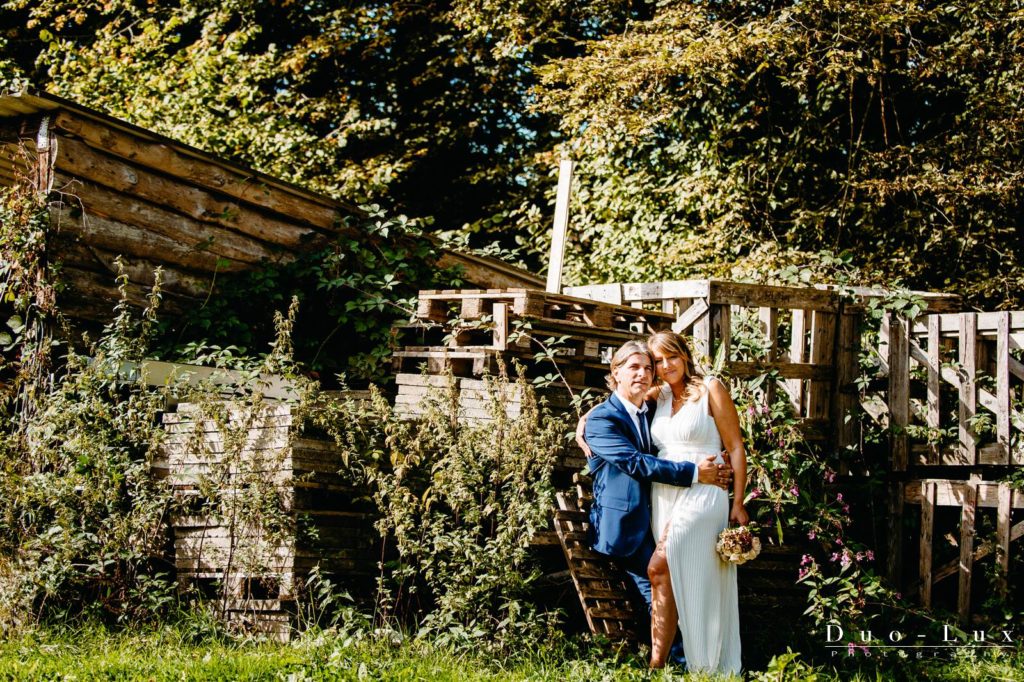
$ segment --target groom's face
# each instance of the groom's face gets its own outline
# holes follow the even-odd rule
[[[642,402],[653,381],[653,370],[650,358],[647,354],[637,353],[630,356],[625,363],[615,370],[614,375],[617,386],[616,391],[621,397],[629,400],[639,406]]]

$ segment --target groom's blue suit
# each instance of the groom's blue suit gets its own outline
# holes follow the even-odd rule
[[[694,464],[689,462],[676,463],[657,458],[641,440],[619,396],[613,393],[609,399],[600,405],[588,416],[585,429],[585,438],[593,454],[589,464],[592,473],[594,499],[590,512],[592,545],[595,550],[619,558],[631,558],[639,552],[647,557],[636,556],[637,564],[645,568],[654,547],[651,525],[650,483],[655,482],[688,487],[695,478]],[[649,601],[649,584],[644,597]],[[653,410],[648,410],[647,414],[648,424]]]
[[[688,487],[696,477],[695,464],[688,462],[672,462],[652,456],[650,443],[644,443],[635,429],[632,418],[614,392],[608,399],[587,416],[585,438],[592,452],[589,464],[592,473],[594,498],[590,512],[591,544],[595,550],[614,557],[635,584],[649,612],[651,607],[651,585],[647,575],[647,567],[655,548],[651,525],[650,482],[656,482]],[[686,666],[678,632],[670,655],[671,661]],[[647,420],[647,438],[650,442],[650,420],[654,410],[650,409],[638,418]]]

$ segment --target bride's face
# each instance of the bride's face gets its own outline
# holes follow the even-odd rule
[[[682,356],[675,354],[669,354],[652,350],[652,354],[654,359],[656,372],[659,379],[671,385],[679,385],[683,383],[684,379],[684,370],[685,364]]]

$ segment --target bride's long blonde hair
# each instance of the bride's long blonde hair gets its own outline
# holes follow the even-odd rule
[[[671,331],[662,331],[654,334],[647,340],[647,345],[651,352],[669,356],[677,356],[683,358],[683,379],[684,391],[683,395],[687,401],[695,401],[701,397],[703,390],[703,374],[697,369],[689,346],[683,336]]]

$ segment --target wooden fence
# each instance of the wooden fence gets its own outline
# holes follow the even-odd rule
[[[609,284],[566,288],[567,294],[641,307],[656,307],[677,317],[672,330],[691,336],[695,354],[709,361],[722,352],[728,374],[743,379],[773,371],[778,380],[768,385],[769,401],[776,390],[785,390],[808,438],[842,449],[856,442],[855,425],[844,417],[857,406],[858,397],[851,384],[856,377],[859,346],[859,317],[863,314],[865,302],[884,293],[878,290],[767,286],[710,279],[645,283]],[[955,296],[917,292],[929,310],[941,312],[958,309],[959,301]],[[733,345],[734,328],[760,329],[761,343],[747,348]]]
[[[918,574],[914,584],[923,605],[930,606],[937,583],[957,574],[957,611],[965,622],[971,613],[972,581],[976,561],[994,554],[999,576],[999,590],[1006,594],[1012,542],[1024,535],[1024,522],[1013,523],[1014,510],[1024,509],[1024,495],[998,480],[1024,464],[1024,413],[1024,365],[1011,353],[1024,347],[1024,312],[959,313],[955,314],[930,314],[911,321],[898,316],[888,318],[882,329],[880,353],[886,360],[893,480],[891,493],[890,578],[898,582],[903,576],[902,557],[904,504],[920,506]],[[935,565],[940,551],[951,548],[935,546],[936,537],[957,539],[958,556]],[[978,532],[984,515],[994,515],[995,538],[978,538]]]

